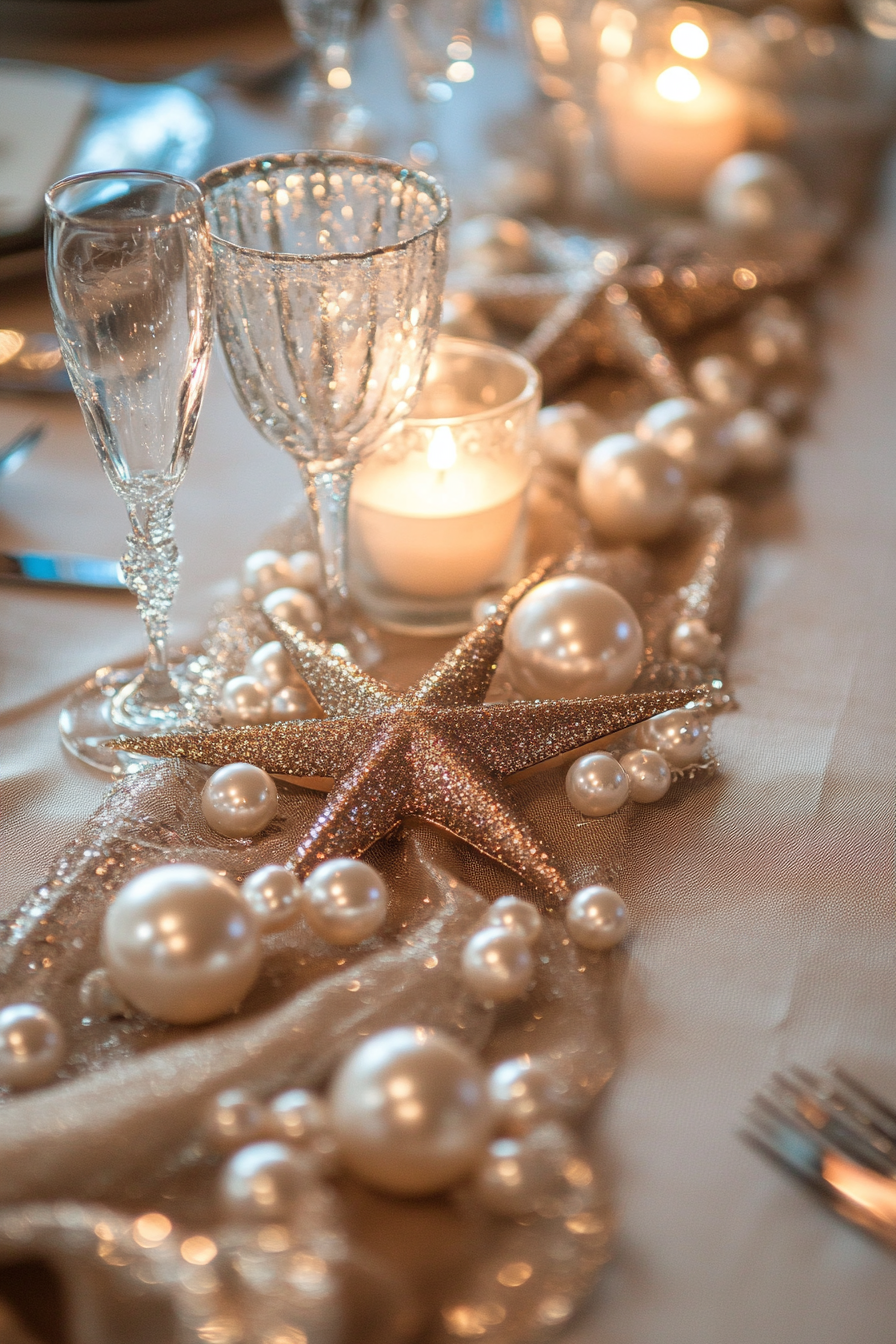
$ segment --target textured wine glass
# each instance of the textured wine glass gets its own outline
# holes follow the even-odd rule
[[[91,436],[110,483],[126,504],[132,530],[122,562],[125,581],[135,596],[148,636],[148,657],[141,673],[98,676],[74,695],[59,719],[64,744],[83,760],[113,771],[118,757],[101,744],[119,728],[141,734],[175,730],[187,715],[169,671],[167,656],[168,613],[176,590],[179,559],[173,536],[172,505],[191,454],[207,372],[213,329],[212,257],[200,193],[194,184],[160,172],[111,172],[67,178],[51,188],[46,197],[46,243],[49,290],[63,357]]]
[[[326,583],[328,634],[362,658],[364,641],[352,635],[346,577],[346,513],[352,472],[391,426],[407,416],[417,398],[438,328],[447,256],[449,205],[445,191],[431,178],[388,161],[334,152],[260,157],[217,169],[201,180],[212,235],[219,336],[234,389],[248,417],[269,441],[287,450],[298,463],[316,522]]]

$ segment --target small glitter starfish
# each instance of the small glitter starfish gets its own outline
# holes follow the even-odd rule
[[[646,692],[586,699],[483,704],[501,649],[505,624],[515,603],[547,575],[549,565],[542,565],[507,594],[493,614],[467,635],[411,688],[400,694],[281,621],[270,619],[288,655],[323,707],[326,718],[140,739],[146,755],[189,759],[213,766],[246,761],[275,774],[336,780],[320,813],[290,863],[302,878],[319,863],[334,856],[359,856],[405,817],[418,817],[445,829],[515,873],[545,901],[568,893],[567,883],[543,845],[521,817],[500,778],[584,745],[692,699],[690,691]],[[134,752],[133,738],[118,744]]]

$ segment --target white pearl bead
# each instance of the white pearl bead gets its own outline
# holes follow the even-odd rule
[[[553,1206],[563,1192],[563,1169],[573,1155],[574,1144],[571,1136],[564,1127],[555,1122],[542,1125],[521,1138],[500,1138],[492,1141],[485,1159],[474,1177],[473,1191],[479,1202],[491,1212],[500,1216],[519,1217],[539,1212],[555,1212]]]
[[[443,1033],[420,1027],[397,1027],[367,1039],[350,1054],[336,1074],[330,1094],[333,1120],[344,1164],[362,1180],[391,1194],[424,1195],[444,1190],[471,1172],[485,1151],[492,1124],[485,1074],[474,1052]]]
[[[714,407],[731,412],[738,411],[749,403],[754,391],[754,379],[744,364],[729,354],[706,355],[695,363],[691,370],[691,378],[700,396]]]
[[[588,697],[627,690],[636,673],[644,649],[641,625],[629,603],[617,591],[598,581],[578,575],[562,575],[537,585],[516,604],[505,627],[504,648],[511,676],[517,688],[532,697],[559,698]]]
[[[805,221],[811,207],[806,186],[796,169],[783,159],[773,154],[751,151],[744,151],[730,156],[721,162],[709,178],[703,193],[703,205],[708,218],[717,226],[742,230],[760,230],[791,227]]]
[[[303,1089],[292,1089],[275,1098],[270,1105],[270,1117],[280,1136],[286,1141],[310,1149],[320,1160],[324,1171],[332,1170],[335,1165],[338,1149],[329,1105],[323,1098]]]
[[[262,683],[247,675],[243,675],[229,679],[223,687],[220,705],[222,716],[228,725],[236,727],[264,723],[269,721],[272,711],[272,705],[269,691]]]
[[[299,720],[321,717],[318,705],[307,686],[288,685],[279,690],[273,697],[271,704],[273,720],[278,722]]]
[[[642,441],[631,434],[613,434],[603,439],[587,452],[580,467],[577,480],[579,497],[584,512],[598,531],[611,542],[649,542],[661,539],[681,523],[688,503],[688,487],[681,466],[659,447]]]
[[[105,1020],[121,1017],[128,1018],[134,1016],[130,1006],[114,988],[105,967],[98,967],[85,976],[79,988],[79,1003],[85,1015],[92,1019]]]
[[[542,1061],[523,1055],[502,1062],[493,1069],[488,1079],[488,1092],[498,1128],[514,1135],[522,1135],[541,1122],[554,1118],[566,1109],[563,1091],[549,1067]]]
[[[669,637],[669,651],[672,658],[682,663],[692,663],[700,667],[716,667],[720,657],[720,638],[711,632],[704,621],[697,618],[680,621],[672,630]]]
[[[573,763],[567,772],[565,786],[568,799],[574,808],[585,815],[596,817],[610,814],[618,810],[628,798],[630,786],[628,776],[617,760],[609,753],[597,752],[581,757]]]
[[[736,467],[752,473],[768,473],[779,469],[785,458],[784,438],[777,421],[769,411],[759,408],[748,408],[743,410],[719,429],[719,437],[730,447]]]
[[[298,920],[302,913],[302,888],[297,878],[289,869],[276,865],[268,865],[249,875],[241,886],[242,895],[257,916],[263,933],[275,932],[287,928]]]
[[[314,551],[303,550],[292,554],[289,559],[289,566],[291,573],[291,581],[294,586],[312,594],[317,593],[322,583],[322,569],[319,557]]]
[[[251,1144],[235,1153],[223,1169],[220,1179],[221,1201],[229,1217],[244,1221],[289,1222],[298,1200],[319,1177],[319,1166],[312,1154],[275,1141],[266,1141]]]
[[[16,1090],[27,1090],[48,1082],[54,1077],[64,1057],[65,1039],[61,1025],[53,1014],[38,1004],[20,1003],[6,1006],[0,1012],[0,1085]]]
[[[607,950],[617,945],[627,934],[629,919],[627,907],[614,889],[603,886],[591,886],[576,892],[567,904],[565,919],[567,929],[572,939],[581,946],[591,950]]]
[[[461,961],[461,977],[466,989],[482,1003],[505,1003],[522,996],[528,987],[533,971],[533,958],[526,941],[521,934],[500,926],[488,926],[475,931],[464,946]]]
[[[203,1125],[205,1133],[212,1145],[220,1152],[232,1152],[260,1139],[274,1137],[274,1125],[263,1105],[243,1088],[231,1088],[217,1095],[205,1110]]]
[[[536,446],[542,460],[552,466],[571,472],[577,471],[586,451],[606,435],[608,425],[604,418],[580,402],[545,406],[538,414],[536,424]]]
[[[208,825],[219,834],[230,837],[243,838],[255,835],[268,825],[276,813],[278,804],[277,790],[273,779],[259,767],[243,762],[238,762],[219,768],[206,782],[201,795],[201,807]]]
[[[287,557],[281,553],[273,550],[261,550],[249,555],[244,564],[243,579],[245,587],[251,591],[257,600],[261,600],[270,593],[292,581],[292,571]]]
[[[114,987],[141,1011],[164,1022],[183,1024],[208,1022],[237,1007],[255,980],[262,959],[258,920],[232,881],[209,869],[195,864],[180,863],[149,869],[125,884],[105,913],[102,953]]]
[[[702,757],[709,740],[709,722],[703,714],[696,710],[672,709],[643,722],[636,731],[636,736],[641,746],[661,753],[670,765],[680,768],[695,763]]]
[[[638,438],[663,450],[678,463],[693,484],[700,486],[717,484],[730,472],[732,464],[730,452],[716,440],[712,418],[708,409],[692,398],[668,398],[651,406],[644,414],[635,427],[635,433]]]
[[[264,686],[272,694],[297,680],[297,674],[280,642],[276,641],[269,641],[255,650],[248,660],[245,667],[245,675]]]
[[[294,586],[280,588],[268,594],[261,603],[264,613],[283,622],[301,635],[308,635],[319,631],[321,627],[321,610],[315,599],[309,594]]]
[[[541,935],[543,922],[540,914],[532,902],[510,895],[497,899],[492,903],[482,921],[483,925],[493,925],[502,927],[517,934],[531,946]]]
[[[306,922],[313,931],[328,942],[341,947],[359,943],[371,936],[382,926],[388,911],[389,890],[380,874],[368,864],[350,858],[335,858],[318,865],[306,879],[303,889],[303,910]]]
[[[667,793],[671,783],[671,773],[668,763],[660,753],[647,749],[639,749],[626,753],[619,762],[629,777],[630,796],[634,802],[645,804],[657,801]]]
[[[805,318],[792,303],[780,296],[770,296],[748,312],[743,320],[749,354],[756,364],[765,369],[783,364],[804,362],[809,352],[809,339]]]

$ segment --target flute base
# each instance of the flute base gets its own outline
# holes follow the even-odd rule
[[[145,766],[147,758],[108,746],[112,739],[133,735],[145,736],[178,731],[187,726],[188,712],[185,705],[181,714],[177,712],[178,706],[168,706],[169,713],[163,715],[157,711],[140,716],[140,722],[128,723],[124,710],[138,686],[143,664],[139,662],[100,669],[72,693],[63,706],[58,721],[60,738],[65,749],[84,764],[115,777],[134,773]]]

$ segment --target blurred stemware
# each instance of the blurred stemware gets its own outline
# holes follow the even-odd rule
[[[287,450],[297,461],[316,522],[326,588],[327,634],[363,661],[375,655],[361,628],[352,624],[346,577],[346,524],[348,495],[354,466],[374,449],[388,429],[408,415],[419,393],[438,326],[447,259],[448,199],[442,188],[429,177],[391,162],[343,153],[320,152],[255,158],[217,169],[201,180],[214,251],[219,336],[236,396],[251,421],[270,442]]]
[[[187,180],[156,172],[111,172],[82,175],[57,182],[46,196],[47,274],[57,333],[67,369],[100,460],[113,487],[126,503],[132,529],[121,565],[126,581],[136,598],[149,640],[148,658],[142,671],[94,678],[79,689],[63,709],[59,727],[66,747],[85,761],[110,771],[117,767],[117,755],[102,744],[118,729],[141,734],[175,731],[189,715],[167,666],[168,613],[177,587],[179,558],[173,535],[172,501],[189,463],[207,373],[213,328],[211,248],[199,190]]]
[[[355,103],[349,91],[352,85],[350,52],[352,38],[359,21],[363,0],[283,0],[283,8],[295,42],[306,55],[308,61],[298,87],[297,110],[303,135],[308,145],[357,150],[370,149],[370,111]]]

